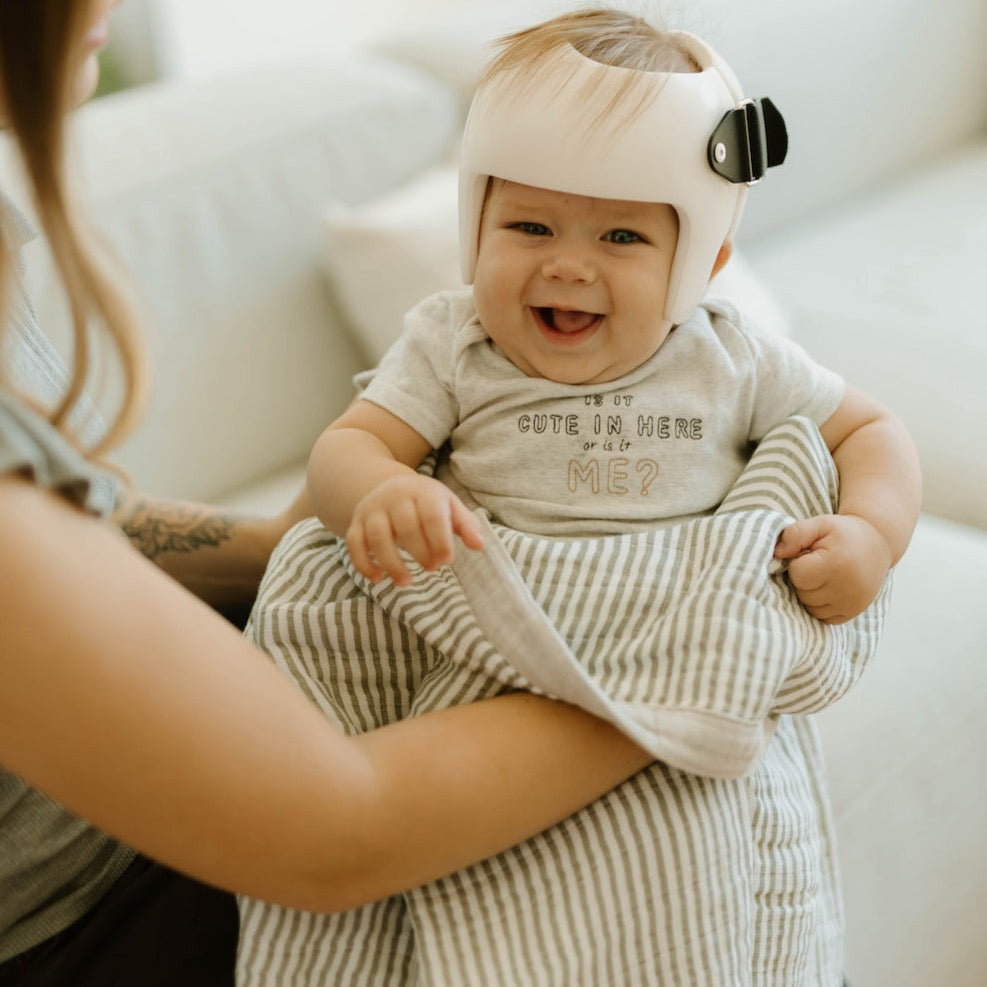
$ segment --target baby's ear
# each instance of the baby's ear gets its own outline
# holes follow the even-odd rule
[[[721,247],[714,262],[710,275],[709,280],[712,280],[722,269],[727,264],[731,257],[733,252],[733,242],[727,239]]]

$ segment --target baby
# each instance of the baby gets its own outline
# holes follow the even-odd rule
[[[674,719],[704,751],[716,748],[727,722],[765,741],[741,771],[704,774],[669,755],[577,815],[509,852],[398,897],[339,916],[294,915],[254,902],[244,903],[239,971],[243,984],[438,985],[839,985],[841,916],[820,755],[803,690],[783,709],[753,672],[784,632],[759,638],[735,627],[740,606],[732,568],[719,588],[727,614],[712,633],[707,580],[701,575],[696,619],[684,616],[666,642],[648,638],[669,595],[660,570],[682,559],[654,541],[656,528],[694,532],[730,493],[760,440],[795,415],[808,423],[830,473],[835,460],[842,485],[838,514],[820,511],[767,536],[765,554],[785,559],[801,605],[782,582],[781,593],[808,638],[820,640],[869,607],[908,540],[918,512],[918,476],[910,440],[892,414],[783,339],[751,332],[731,307],[703,298],[709,279],[728,262],[747,189],[785,156],[784,124],[770,101],[748,102],[729,68],[703,41],[609,9],[568,14],[508,38],[479,86],[466,127],[461,158],[461,246],[466,289],[442,293],[419,304],[361,396],[319,439],[310,461],[310,490],[320,520],[344,540],[359,580],[351,581],[344,548],[314,523],[284,547],[255,609],[253,635],[329,714],[350,730],[526,685],[510,664],[524,648],[541,662],[555,639],[528,634],[519,609],[478,630],[468,609],[418,590],[434,579],[447,597],[463,572],[438,580],[459,539],[484,560],[508,542],[547,618],[567,641],[600,643],[581,667],[667,740]],[[435,478],[418,469],[433,449],[444,449]],[[486,579],[479,594],[502,598],[502,585]],[[797,474],[785,463],[779,483],[797,487]],[[496,634],[501,663],[481,639]],[[413,562],[431,572],[411,586]],[[411,627],[401,616],[416,609],[423,619]],[[624,685],[644,668],[644,688]],[[728,640],[722,662],[714,645]]]
[[[467,125],[461,160],[461,246],[464,277],[474,287],[428,298],[408,315],[403,333],[357,402],[322,434],[310,459],[309,485],[317,515],[329,529],[345,538],[355,566],[370,579],[409,580],[401,548],[428,570],[451,560],[454,535],[479,550],[477,522],[453,487],[500,523],[533,533],[578,537],[635,530],[711,512],[740,473],[753,445],[780,421],[797,414],[816,422],[838,466],[841,484],[840,514],[809,519],[785,531],[777,550],[805,607],[822,621],[843,622],[865,610],[908,543],[917,515],[918,476],[910,441],[898,421],[874,399],[843,383],[787,340],[753,334],[728,307],[700,303],[709,279],[728,262],[748,184],[785,153],[784,125],[770,101],[745,102],[731,71],[702,42],[687,35],[654,33],[641,21],[611,29],[608,11],[564,17],[510,39],[481,82]],[[415,472],[429,452],[449,443],[446,483]]]

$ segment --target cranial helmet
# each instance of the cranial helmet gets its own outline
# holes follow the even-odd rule
[[[605,65],[587,58],[568,45],[559,48],[532,70],[499,73],[477,92],[467,118],[460,161],[460,248],[463,280],[471,284],[475,273],[481,214],[490,176],[522,184],[591,197],[669,203],[679,214],[679,235],[668,288],[665,315],[674,325],[689,319],[703,297],[718,251],[737,229],[748,188],[760,180],[768,167],[782,163],[788,148],[784,121],[769,99],[746,100],[731,69],[707,44],[691,34],[676,31],[671,37],[696,60],[700,72],[649,72]],[[630,94],[620,93],[629,76],[634,77]]]

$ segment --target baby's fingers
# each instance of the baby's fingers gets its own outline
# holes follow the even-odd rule
[[[790,561],[788,568],[788,578],[799,594],[804,603],[807,595],[817,595],[824,590],[829,580],[829,572],[828,561],[825,551],[805,552]]]
[[[362,524],[354,523],[347,534],[347,545],[356,568],[368,578],[377,581],[386,575],[399,585],[408,585],[411,581],[411,575],[400,554],[394,535],[390,519],[386,514],[375,514],[367,518]]]
[[[430,560],[419,559],[426,568],[433,569],[453,561],[455,549],[454,539],[458,535],[468,547],[479,549],[483,544],[478,520],[455,495],[443,489],[441,499],[424,498],[418,506],[422,530],[427,541],[431,554]]]
[[[357,571],[375,583],[385,576],[384,570],[377,564],[371,555],[366,541],[362,524],[354,522],[347,531],[345,538],[348,551],[352,562]]]
[[[776,558],[784,559],[797,557],[802,553],[811,550],[816,543],[829,531],[828,518],[824,516],[816,516],[793,523],[783,530],[776,545],[774,554]]]
[[[427,505],[418,503],[412,499],[394,507],[391,513],[391,523],[396,541],[414,560],[427,569],[436,568],[436,544],[429,526]],[[451,542],[451,534],[446,538]]]
[[[451,507],[451,517],[452,527],[454,531],[467,547],[476,550],[482,550],[484,543],[481,531],[480,523],[476,515],[466,507],[459,498],[454,496]]]
[[[801,555],[789,564],[788,576],[802,605],[812,617],[829,624],[840,624],[855,616],[855,611],[847,612],[846,594],[839,592],[839,581],[834,577],[830,560],[824,550]]]

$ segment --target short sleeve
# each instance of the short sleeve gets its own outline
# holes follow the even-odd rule
[[[845,394],[845,384],[842,377],[815,361],[800,345],[787,338],[749,334],[747,338],[754,359],[755,383],[750,439],[757,442],[779,423],[792,416],[803,416],[820,426],[835,412]]]
[[[0,474],[20,473],[30,477],[37,485],[55,491],[93,514],[105,516],[112,512],[115,503],[116,483],[114,478],[88,461],[43,417],[28,407],[8,391],[0,389]]]
[[[445,442],[457,423],[459,408],[454,392],[455,340],[459,311],[453,293],[444,292],[425,299],[406,315],[402,334],[385,354],[376,370],[357,382],[366,383],[360,397],[389,411],[411,427],[436,448]]]

